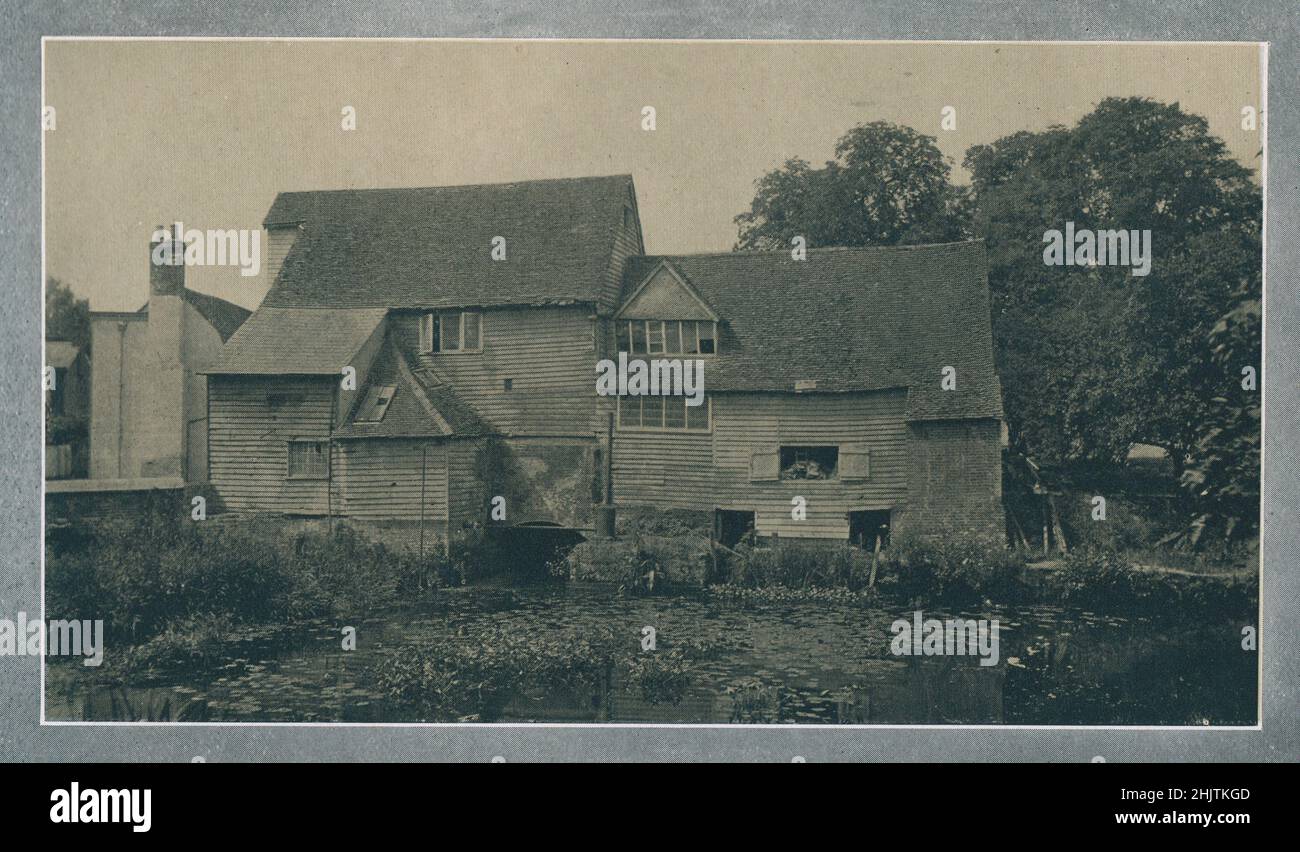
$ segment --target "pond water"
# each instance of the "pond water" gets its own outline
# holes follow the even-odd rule
[[[450,642],[484,620],[510,631],[579,631],[586,625],[608,627],[636,643],[646,625],[655,628],[658,653],[682,641],[710,647],[710,654],[692,664],[686,690],[677,703],[652,703],[620,679],[583,694],[547,689],[521,690],[510,697],[497,721],[726,723],[730,722],[951,724],[1254,725],[1257,656],[1240,648],[1240,624],[1116,618],[1046,606],[959,613],[925,610],[925,618],[997,618],[1000,623],[1000,658],[996,666],[981,666],[971,657],[896,657],[889,654],[890,624],[912,614],[904,608],[868,608],[852,602],[735,603],[706,596],[623,598],[607,589],[565,585],[455,591],[441,594],[436,602],[354,621],[318,622],[241,643],[215,671],[135,683],[111,683],[75,661],[53,661],[47,668],[46,719],[77,721],[421,722],[418,713],[390,701],[376,681],[378,663],[411,641]],[[356,627],[357,650],[342,650],[342,626]]]

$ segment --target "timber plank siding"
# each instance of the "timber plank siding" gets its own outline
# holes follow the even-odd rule
[[[905,390],[844,394],[713,393],[713,429],[711,434],[616,431],[614,470],[616,504],[709,510],[716,508],[756,511],[756,532],[791,537],[847,539],[848,529],[847,511],[900,508],[906,501],[909,469],[908,428],[905,418]],[[783,445],[864,446],[870,453],[869,475],[862,479],[750,481],[752,453]],[[806,519],[797,522],[791,518],[791,499],[797,495],[806,498]]]
[[[503,434],[574,436],[593,436],[596,429],[594,351],[590,305],[552,308],[490,309],[481,312],[482,352],[418,354],[420,361],[442,379],[494,429]],[[419,352],[419,313],[391,314],[394,331],[402,336],[408,352]],[[505,379],[511,380],[511,390],[505,390]]]
[[[330,510],[328,479],[288,479],[287,444],[293,440],[329,440],[336,382],[333,378],[235,377],[209,376],[210,414],[209,433],[210,481],[229,511],[325,516]]]
[[[445,441],[425,439],[390,439],[338,441],[335,451],[336,467],[334,473],[337,498],[334,509],[337,515],[360,520],[420,520],[443,522],[448,520],[449,474]]]

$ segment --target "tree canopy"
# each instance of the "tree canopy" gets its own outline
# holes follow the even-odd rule
[[[879,121],[855,127],[837,141],[834,158],[818,170],[802,159],[788,159],[782,167],[759,178],[751,209],[735,218],[739,233],[736,249],[771,249],[789,247],[793,238],[801,235],[810,247],[910,244],[959,240],[966,231],[965,192],[950,183],[951,166],[938,149],[933,138],[895,124]]]
[[[934,139],[883,121],[858,126],[838,140],[835,159],[818,170],[798,158],[759,178],[751,209],[737,217],[739,248],[789,248],[791,237],[803,235],[811,246],[854,246],[948,241],[974,235],[986,241],[997,361],[1013,446],[1047,465],[1093,467],[1119,464],[1133,442],[1161,446],[1203,500],[1235,500],[1237,512],[1258,496],[1258,399],[1241,388],[1243,366],[1258,366],[1260,338],[1262,196],[1251,169],[1233,158],[1202,117],[1150,98],[1107,98],[1074,126],[1019,132],[968,150],[962,163],[972,176],[969,188],[952,185],[951,172]],[[1071,221],[1077,229],[1151,231],[1150,274],[1136,276],[1128,265],[1058,266],[1044,264],[1044,234]]]

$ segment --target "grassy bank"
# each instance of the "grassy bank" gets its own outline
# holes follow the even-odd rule
[[[50,618],[104,620],[106,649],[104,676],[160,674],[170,670],[192,670],[220,660],[233,645],[322,618],[336,618],[371,613],[417,598],[431,588],[460,584],[484,572],[486,546],[479,542],[456,541],[448,558],[436,546],[424,560],[402,555],[365,539],[343,523],[319,532],[286,533],[283,525],[271,520],[176,521],[153,512],[131,522],[99,525],[53,538],[46,553],[46,607]]]

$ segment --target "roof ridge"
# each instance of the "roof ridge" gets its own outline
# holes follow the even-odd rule
[[[525,180],[431,185],[419,186],[336,188],[285,190],[279,192],[276,196],[345,193],[415,192],[421,191],[436,190],[500,188],[533,185],[588,181],[622,179],[633,180],[631,173],[617,173],[615,174],[562,177]]]
[[[931,243],[855,246],[836,246],[806,247],[807,253],[834,253],[902,251],[984,244],[984,238],[971,238],[973,239]],[[712,257],[749,256],[789,256],[789,250],[783,249],[753,249],[675,254],[658,254],[636,255],[629,259],[671,260]]]

